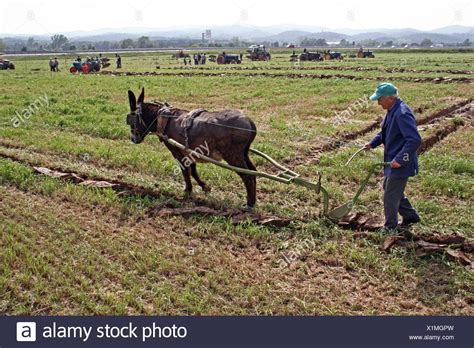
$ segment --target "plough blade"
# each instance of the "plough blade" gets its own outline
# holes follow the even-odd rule
[[[353,205],[352,201],[349,202],[334,209],[327,213],[327,217],[332,221],[337,221],[341,220],[344,217],[349,214],[352,209]]]
[[[360,195],[363,191],[367,185],[370,178],[375,172],[378,167],[383,166],[389,166],[391,162],[383,162],[379,163],[376,163],[372,165],[369,171],[364,179],[361,184],[358,190],[352,200],[347,203],[336,208],[327,213],[326,215],[330,220],[334,221],[338,221],[348,214],[349,214],[354,206],[358,201]]]

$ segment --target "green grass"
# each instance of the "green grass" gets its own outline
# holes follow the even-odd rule
[[[139,76],[71,75],[66,69],[72,57],[60,57],[62,72],[50,74],[45,57],[13,57],[17,70],[0,72],[0,155],[17,158],[21,163],[0,158],[0,314],[306,314],[472,314],[472,273],[442,254],[420,258],[410,250],[398,249],[387,255],[378,249],[384,237],[373,233],[369,239],[354,238],[352,231],[343,230],[319,218],[322,196],[298,186],[289,186],[260,178],[256,212],[295,220],[286,228],[262,227],[248,222],[233,226],[231,219],[220,217],[148,217],[148,208],[165,203],[176,207],[193,206],[193,200],[184,200],[182,176],[174,174],[174,162],[168,150],[152,135],[140,145],[131,145],[125,118],[128,111],[127,90],[145,87],[147,100],[159,99],[189,110],[202,106],[210,110],[240,108],[257,123],[258,135],[253,146],[295,169],[305,177],[316,181],[321,171],[324,185],[331,192],[333,206],[350,199],[372,160],[382,157],[381,150],[360,156],[347,167],[343,166],[349,156],[374,134],[368,134],[334,151],[318,154],[314,149],[347,133],[364,128],[384,112],[372,102],[341,124],[334,124],[334,116],[373,91],[378,82],[346,79],[296,79],[246,76],[253,73],[339,74],[366,77],[410,77],[467,76],[474,62],[474,52],[411,52],[376,51],[376,59],[351,59],[341,62],[305,63],[302,71],[289,62],[289,50],[276,51],[271,62],[243,62],[241,70],[215,65],[185,70],[197,74],[204,72],[227,76]],[[470,121],[459,117],[453,120],[440,120],[421,133],[424,137],[453,122],[466,124],[420,157],[420,175],[410,180],[407,194],[424,219],[413,232],[448,234],[455,232],[473,239],[473,164],[470,154],[474,151]],[[449,83],[436,84],[395,81],[402,97],[416,112],[419,119],[473,96],[472,84]],[[217,209],[237,209],[245,200],[244,186],[236,174],[211,165],[198,165],[201,176],[214,190],[206,196],[195,184],[194,198]],[[35,174],[25,163],[73,171],[88,177],[121,181],[155,191],[155,198],[120,193],[109,189],[92,189]],[[180,62],[169,59],[170,53],[124,54],[124,71],[183,72]],[[356,210],[381,216],[381,176],[372,179]],[[16,128],[11,120],[46,92],[50,106],[41,108]],[[430,70],[426,72],[386,72],[392,68]],[[279,269],[283,257],[297,257],[291,264]],[[272,170],[261,160],[254,158],[259,169]],[[460,76],[435,70],[464,70]],[[340,66],[355,70],[325,70],[320,68]],[[308,162],[313,156],[320,156],[319,164]],[[359,71],[358,67],[380,70]]]

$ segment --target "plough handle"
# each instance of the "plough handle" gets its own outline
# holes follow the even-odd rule
[[[376,163],[372,165],[371,165],[370,169],[368,173],[362,182],[352,201],[353,205],[355,205],[361,193],[362,193],[369,181],[371,176],[375,173],[376,169],[381,166],[385,167],[390,165],[390,162],[379,162],[381,163]]]

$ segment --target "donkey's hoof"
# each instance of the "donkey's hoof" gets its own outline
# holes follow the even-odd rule
[[[184,198],[187,199],[191,198],[192,196],[192,191],[190,190],[185,190],[184,193]]]
[[[212,189],[210,189],[212,188],[206,185],[204,185],[203,184],[202,189],[205,193],[210,193]]]
[[[249,212],[252,212],[254,210],[254,206],[251,206],[247,204],[243,204],[245,205],[242,205],[241,210]]]

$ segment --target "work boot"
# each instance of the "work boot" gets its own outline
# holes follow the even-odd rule
[[[419,216],[414,217],[416,218],[411,218],[403,219],[400,225],[399,226],[403,228],[405,228],[413,224],[419,223],[421,220]]]

